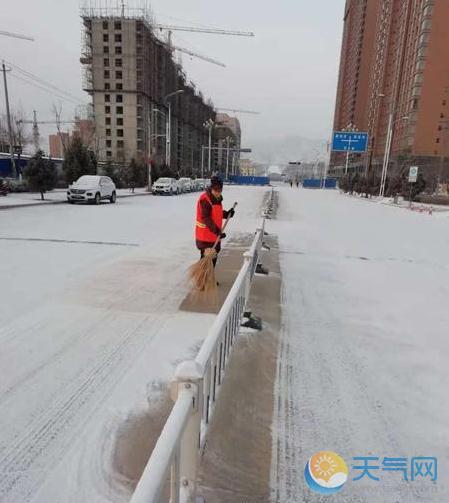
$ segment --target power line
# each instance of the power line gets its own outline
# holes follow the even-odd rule
[[[78,103],[80,102],[79,98],[64,90],[59,88],[53,84],[38,76],[11,62],[4,60],[6,64],[26,77],[32,80],[37,82],[39,84],[44,86],[50,90],[66,97],[67,99],[75,101]]]
[[[35,82],[27,79],[23,77],[17,75],[13,73],[12,72],[9,76],[14,78],[39,89],[53,96],[61,99],[76,105],[80,105],[80,101],[61,95],[53,90],[38,84]]]

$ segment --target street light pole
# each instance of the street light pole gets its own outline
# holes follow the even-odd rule
[[[231,138],[229,136],[225,139],[227,139],[227,152],[226,169],[226,180],[229,180],[229,165],[230,147],[230,140]]]
[[[170,169],[171,157],[171,103],[168,99],[172,97],[184,93],[184,89],[180,89],[165,96],[164,101],[168,107],[168,120],[166,123],[166,164]]]
[[[6,107],[7,118],[8,130],[9,142],[11,163],[12,177],[15,178],[16,174],[14,153],[13,140],[12,128],[11,124],[11,120],[8,91],[6,75],[7,70],[4,62],[2,62],[2,67],[4,83],[4,87]]]
[[[386,185],[386,181],[388,170],[391,153],[392,144],[392,140],[394,132],[394,127],[396,123],[402,120],[409,120],[408,116],[402,117],[394,122],[394,111],[392,111],[389,116],[386,144],[385,147],[384,159],[382,172],[380,189],[379,194],[380,197],[384,197]]]
[[[208,156],[208,167],[209,175],[211,175],[211,161],[212,143],[212,129],[213,125],[211,124],[209,124],[209,137]]]
[[[171,157],[171,104],[172,103],[168,102],[168,119],[166,123],[166,164],[169,168],[170,167]]]
[[[393,125],[393,116],[394,118],[393,112],[390,112],[389,117],[387,132],[387,136],[386,141],[384,155],[383,165],[381,177],[381,181],[379,194],[380,198],[384,196],[386,179],[390,154],[391,142],[392,133]]]

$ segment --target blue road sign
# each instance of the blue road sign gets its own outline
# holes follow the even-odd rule
[[[333,134],[332,151],[351,152],[366,152],[368,145],[368,133],[364,132],[351,132],[337,131]]]

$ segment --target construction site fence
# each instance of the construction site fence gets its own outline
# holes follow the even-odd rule
[[[244,260],[241,268],[195,359],[182,362],[177,368],[171,386],[171,394],[174,405],[131,499],[130,503],[160,503],[165,500],[174,503],[195,503],[197,495],[197,481],[199,462],[208,430],[225,376],[227,367],[232,354],[232,350],[240,331],[240,327],[248,300],[253,277],[260,259],[265,231],[265,225],[273,206],[274,191],[271,189],[265,202],[261,220],[249,249],[243,254]]]

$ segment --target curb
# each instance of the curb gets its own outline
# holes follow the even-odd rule
[[[63,204],[67,204],[67,200],[59,200],[57,201],[37,202],[28,204],[6,205],[0,205],[0,211],[10,209],[20,208],[35,207],[41,206],[44,207],[50,205]],[[144,193],[140,193],[117,195],[117,199],[144,196],[149,196],[153,194],[149,192]]]

